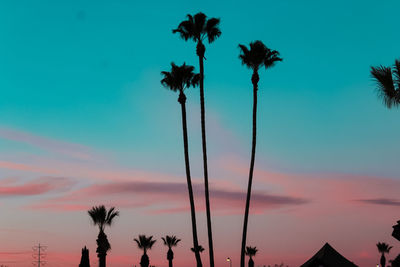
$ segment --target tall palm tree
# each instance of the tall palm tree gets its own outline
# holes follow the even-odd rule
[[[189,197],[191,212],[192,227],[193,241],[194,247],[198,247],[198,242],[196,221],[195,208],[192,185],[190,171],[188,144],[187,124],[186,117],[186,97],[184,93],[185,90],[190,87],[194,87],[198,85],[200,79],[200,75],[194,73],[194,67],[184,64],[182,66],[178,66],[171,62],[171,67],[172,67],[170,72],[165,71],[161,72],[163,78],[160,83],[167,88],[175,92],[179,92],[178,102],[179,102],[181,106],[184,149],[185,165],[187,182]],[[202,267],[200,254],[197,250],[195,254],[197,265],[197,267]]]
[[[389,253],[392,247],[393,246],[389,246],[387,243],[381,242],[383,243],[379,242],[376,245],[379,252],[380,253],[381,253],[380,263],[382,267],[384,267],[386,266],[386,262],[385,253]]]
[[[258,251],[259,250],[255,247],[253,247],[247,246],[246,249],[245,254],[250,257],[248,264],[248,267],[254,267],[254,262],[252,258],[254,256],[255,256]]]
[[[250,42],[250,49],[243,45],[239,45],[241,52],[239,56],[243,64],[252,70],[253,72],[251,80],[253,87],[253,115],[252,138],[252,145],[250,166],[246,202],[243,229],[241,249],[240,267],[244,267],[245,263],[245,252],[247,232],[247,228],[252,185],[254,165],[255,160],[256,142],[257,96],[259,77],[258,71],[260,67],[270,68],[275,65],[275,63],[283,60],[279,56],[279,52],[268,48],[260,41]]]
[[[116,210],[114,206],[107,211],[104,205],[99,205],[101,206],[96,206],[89,210],[88,213],[92,220],[93,224],[99,226],[99,232],[97,240],[97,247],[96,251],[99,259],[99,267],[106,267],[106,257],[107,253],[111,248],[111,246],[104,231],[106,226],[111,226],[115,218],[115,217],[119,216],[119,211]]]
[[[200,95],[201,117],[202,146],[203,154],[203,166],[205,190],[206,212],[208,237],[209,247],[210,267],[214,267],[213,241],[212,234],[211,216],[209,194],[207,158],[206,138],[205,121],[204,79],[204,62],[205,48],[203,41],[207,38],[209,43],[214,42],[221,34],[219,27],[220,19],[214,18],[210,18],[208,19],[206,15],[200,12],[193,16],[189,14],[187,16],[187,20],[182,21],[178,26],[178,28],[173,30],[173,33],[179,33],[182,39],[186,41],[190,39],[197,43],[196,49],[196,53],[199,58],[200,78]]]
[[[137,244],[139,249],[142,249],[143,251],[143,255],[142,255],[140,263],[141,267],[148,267],[149,265],[149,258],[147,254],[147,250],[150,250],[156,241],[156,240],[151,239],[154,237],[152,236],[147,237],[146,235],[139,235],[139,239],[134,238],[134,240]]]
[[[162,239],[164,243],[168,248],[167,257],[167,259],[169,263],[169,267],[173,267],[173,262],[174,254],[172,250],[172,247],[178,246],[177,245],[181,240],[182,239],[178,239],[175,235],[171,236],[168,236],[168,235],[164,238],[163,236]]]
[[[400,60],[395,60],[395,64],[392,68],[390,67],[381,66],[375,67],[371,67],[371,74],[377,84],[378,93],[380,97],[382,97],[384,103],[388,108],[397,107],[400,105]]]

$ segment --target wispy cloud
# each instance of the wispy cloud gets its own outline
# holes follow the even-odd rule
[[[93,158],[93,154],[91,150],[87,147],[83,145],[61,141],[41,136],[26,132],[8,128],[4,127],[0,127],[0,138],[13,141],[27,144],[44,150],[60,154],[74,158],[84,160],[88,160]]]
[[[50,177],[43,177],[31,181],[25,182],[20,183],[16,181],[13,184],[8,181],[3,182],[2,180],[0,183],[0,197],[25,196],[41,195],[52,192],[59,192],[66,189],[70,188],[73,183],[70,179],[66,178]]]
[[[160,205],[167,205],[166,210],[158,210],[163,213],[167,212],[174,213],[188,210],[187,201],[187,184],[174,182],[170,183],[134,181],[132,182],[112,182],[99,185],[98,184],[83,188],[69,195],[32,206],[32,208],[73,210],[86,209],[89,205],[81,204],[99,197],[111,199],[115,202],[114,205],[125,207],[140,207]],[[240,213],[246,196],[245,192],[214,188],[210,190],[211,201],[213,202],[213,210],[220,211],[231,213]],[[261,213],[268,209],[307,204],[309,200],[302,198],[270,194],[262,192],[254,192],[252,196],[252,202],[253,212],[257,212]],[[203,191],[203,185],[195,183],[193,187],[196,199],[202,199],[197,204],[198,209],[204,210]]]
[[[375,199],[365,199],[355,200],[361,202],[368,204],[384,205],[387,206],[400,206],[400,201],[395,199],[382,198],[379,198]]]

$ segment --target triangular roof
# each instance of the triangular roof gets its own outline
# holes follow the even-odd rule
[[[326,267],[356,267],[358,266],[348,260],[339,253],[331,246],[327,243],[316,253],[316,254],[300,267],[317,267],[321,266]]]

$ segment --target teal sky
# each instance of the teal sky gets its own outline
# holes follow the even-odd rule
[[[221,18],[221,37],[212,44],[206,44],[205,81],[208,137],[211,166],[210,173],[218,180],[230,176],[218,168],[219,161],[227,157],[247,162],[250,151],[252,94],[250,77],[252,72],[240,64],[238,43],[248,45],[250,41],[261,40],[270,48],[279,51],[284,60],[271,69],[260,73],[259,95],[257,167],[266,171],[285,173],[296,175],[311,174],[330,174],[363,175],[397,179],[400,173],[398,161],[400,123],[398,109],[388,110],[378,98],[369,72],[371,66],[392,64],[399,57],[400,37],[398,30],[398,14],[400,2],[395,0],[375,1],[310,1],[197,1],[56,1],[44,0],[36,1],[9,0],[0,2],[0,128],[27,133],[44,138],[85,146],[99,158],[93,165],[108,159],[122,168],[176,175],[183,175],[183,161],[180,110],[176,95],[160,86],[160,71],[169,70],[171,61],[180,64],[184,62],[198,67],[194,42],[185,42],[171,32],[188,13],[204,12],[207,16]],[[55,152],[0,136],[0,160],[36,164],[38,159],[52,158]],[[187,91],[192,167],[195,176],[201,177],[199,123],[200,125],[198,88]],[[0,178],[21,177],[32,179],[37,176],[0,168]],[[71,163],[79,160],[57,155],[57,161]]]

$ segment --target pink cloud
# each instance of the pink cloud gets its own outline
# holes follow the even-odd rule
[[[40,173],[53,174],[57,174],[60,172],[59,171],[49,168],[44,168],[30,165],[18,163],[7,161],[0,161],[0,168],[14,170],[31,172]]]
[[[88,147],[78,144],[65,142],[32,134],[32,133],[25,132],[7,128],[3,127],[0,127],[0,138],[23,143],[49,151],[57,153],[71,157],[83,160],[88,160],[93,158],[93,155],[91,151]]]
[[[149,207],[162,204],[168,206],[157,211],[161,213],[172,212],[180,212],[188,210],[187,202],[188,198],[187,187],[186,183],[170,182],[172,183],[134,181],[132,182],[111,182],[103,184],[97,184],[86,187],[65,196],[35,205],[29,206],[32,208],[42,208],[73,210],[87,209],[94,200],[98,198],[106,199],[114,205],[120,207]],[[215,211],[234,213],[241,213],[246,194],[245,192],[214,188],[210,190],[211,200]],[[308,200],[301,198],[295,198],[287,196],[277,195],[256,191],[252,196],[253,212],[262,213],[269,209],[301,205],[308,203]],[[193,188],[196,199],[201,199],[201,201],[197,201],[197,210],[204,210],[203,198],[204,193],[202,184],[194,183]],[[71,201],[79,203],[88,203],[88,205],[78,204],[71,204]],[[66,205],[67,201],[70,204]]]
[[[42,195],[51,192],[59,192],[60,190],[64,190],[72,185],[72,180],[65,178],[44,177],[41,178],[26,182],[14,184],[10,184],[7,180],[4,184],[1,180],[0,183],[0,197],[19,196],[25,196]]]

